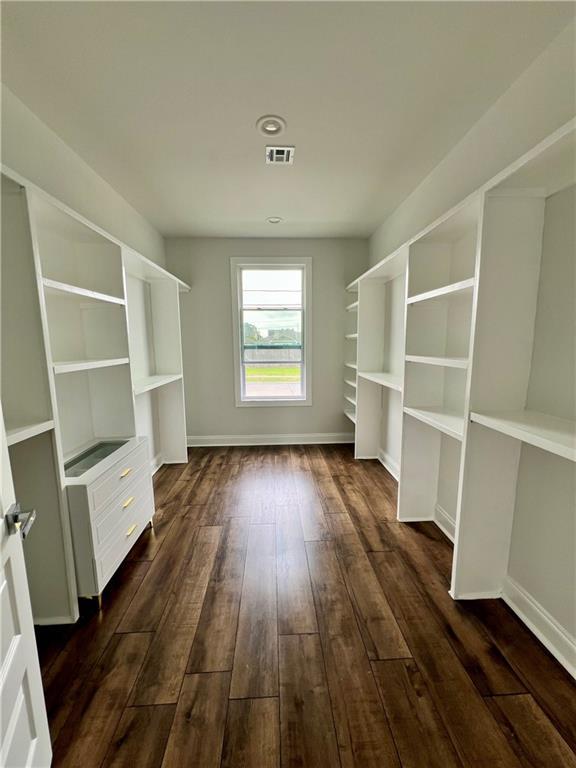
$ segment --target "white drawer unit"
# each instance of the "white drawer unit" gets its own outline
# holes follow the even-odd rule
[[[149,460],[147,438],[140,437],[130,439],[115,452],[78,477],[72,479],[67,486],[78,591],[80,597],[93,597],[101,594],[108,582],[154,515],[154,501],[151,469]]]

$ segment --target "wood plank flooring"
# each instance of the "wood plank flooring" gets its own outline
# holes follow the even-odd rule
[[[72,627],[39,628],[37,632],[56,766],[172,768],[576,768],[576,683],[500,600],[455,603],[448,595],[452,545],[432,523],[401,524],[396,521],[397,484],[377,461],[355,462],[349,445],[191,449],[188,464],[165,466],[155,475],[156,513],[154,530],[146,530],[104,593],[102,612],[84,603],[80,621]]]

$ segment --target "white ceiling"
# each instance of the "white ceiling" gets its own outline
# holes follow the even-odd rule
[[[307,2],[303,3],[83,2],[2,2],[3,82],[165,235],[260,236],[346,236],[370,234],[452,147],[569,21],[575,11],[571,3]],[[268,113],[281,114],[289,124],[281,142],[297,146],[294,167],[265,166],[265,139],[254,129],[258,116]],[[278,215],[286,220],[280,225],[266,224],[265,218]]]

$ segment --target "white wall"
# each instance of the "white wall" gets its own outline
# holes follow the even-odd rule
[[[265,239],[188,238],[166,240],[167,268],[192,285],[192,292],[182,295],[182,323],[187,422],[188,436],[306,434],[349,433],[351,424],[343,415],[343,377],[345,313],[343,309],[349,297],[343,288],[353,277],[366,269],[368,253],[367,241],[358,239]],[[264,256],[269,257],[312,256],[312,400],[312,406],[268,407],[235,407],[234,384],[230,258],[234,256]]]
[[[557,620],[572,636],[576,637],[576,602],[574,598],[574,586],[576,582],[576,556],[574,544],[576,540],[576,473],[574,463],[524,444],[521,456],[508,574]],[[576,187],[572,186],[546,200],[542,256],[534,341],[534,348],[526,407],[563,418],[576,419],[576,299],[574,288],[576,277],[576,234],[574,228],[576,212]]]
[[[160,234],[78,155],[2,84],[1,120],[2,124],[2,163],[32,182],[142,254],[160,264],[165,265],[164,242]]]
[[[571,23],[493,105],[464,137],[374,233],[370,242],[370,264],[376,263],[472,192],[576,114],[576,99],[574,63],[576,51],[576,23]]]

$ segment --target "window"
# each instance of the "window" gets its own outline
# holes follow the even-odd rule
[[[234,302],[236,405],[310,405],[310,356],[309,331],[307,321],[311,283],[311,267],[309,259],[285,259],[281,261],[232,259],[232,274]]]

